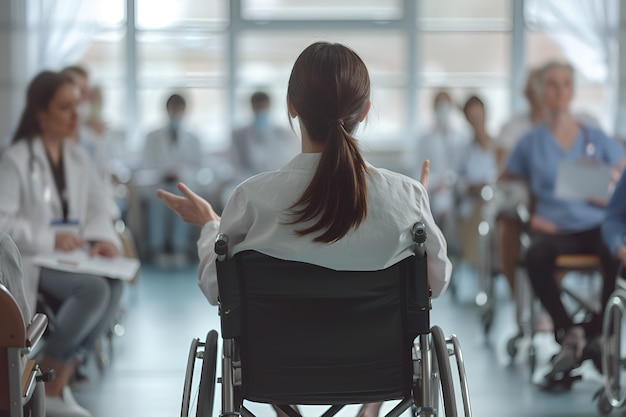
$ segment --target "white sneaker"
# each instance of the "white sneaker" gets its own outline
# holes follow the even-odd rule
[[[92,414],[87,410],[78,404],[74,398],[72,393],[69,387],[65,387],[60,397],[52,396],[46,396],[45,403],[46,417],[92,417]]]

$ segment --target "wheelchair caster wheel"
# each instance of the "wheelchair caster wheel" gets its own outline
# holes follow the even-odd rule
[[[511,359],[515,358],[518,352],[518,349],[517,345],[520,340],[521,340],[522,336],[521,334],[517,334],[507,341],[507,352],[509,356]]]
[[[483,330],[485,335],[489,334],[492,326],[493,322],[494,315],[493,308],[490,308],[484,312],[481,318],[481,321],[483,326]]]
[[[600,415],[605,416],[609,415],[612,412],[613,408],[609,401],[607,397],[602,390],[602,392],[599,396],[597,404],[597,410]]]
[[[541,387],[544,391],[553,392],[565,392],[571,390],[573,383],[582,379],[582,375],[573,375],[570,373],[556,372],[558,373],[550,373],[544,377],[543,384],[542,382]]]
[[[534,345],[530,345],[528,349],[528,359],[530,371],[531,379],[536,367],[536,353]]]

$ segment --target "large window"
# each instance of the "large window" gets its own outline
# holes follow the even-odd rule
[[[510,115],[511,41],[512,14],[510,1],[486,0],[465,1],[461,0],[427,0],[419,3],[418,20],[421,32],[418,46],[421,52],[421,58],[419,66],[420,83],[418,108],[422,115],[421,127],[425,128],[431,124],[433,119],[433,100],[438,91],[446,90],[460,109],[468,97],[477,94],[485,103],[488,129],[494,135]],[[462,128],[467,128],[461,112],[457,111],[453,120]]]
[[[488,128],[493,135],[510,116],[511,102],[522,93],[512,89],[512,80],[522,78],[528,68],[554,58],[565,58],[557,44],[539,30],[526,29],[524,67],[512,67],[512,29],[524,25],[523,19],[514,17],[512,0],[322,0],[314,2],[302,0],[187,0],[174,2],[165,0],[96,0],[93,4],[106,5],[101,12],[101,26],[83,60],[105,92],[105,116],[110,126],[128,136],[127,145],[135,151],[140,149],[145,133],[165,123],[165,101],[172,92],[183,92],[189,100],[189,123],[199,132],[207,151],[224,151],[229,145],[231,129],[248,122],[251,117],[249,97],[256,90],[267,90],[273,101],[272,116],[277,123],[288,125],[285,100],[288,77],[295,58],[305,46],[318,39],[345,43],[357,51],[368,65],[372,81],[372,113],[359,133],[367,150],[401,149],[432,122],[432,103],[434,95],[441,89],[448,89],[459,108],[470,95],[479,95],[486,103]],[[602,87],[580,79],[574,107],[580,111],[597,115],[605,99]],[[134,5],[134,21],[128,21],[126,10]],[[463,127],[463,116],[457,111],[456,120]],[[129,121],[129,105],[136,118]],[[129,45],[135,53],[128,55]]]

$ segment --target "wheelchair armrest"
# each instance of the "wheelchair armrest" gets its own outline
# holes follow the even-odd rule
[[[47,327],[48,320],[46,315],[38,313],[34,317],[32,321],[27,325],[26,332],[26,336],[25,345],[27,348],[31,348],[35,346],[39,341],[43,335]]]

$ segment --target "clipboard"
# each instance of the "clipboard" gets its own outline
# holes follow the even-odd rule
[[[57,251],[51,254],[35,256],[31,260],[36,265],[50,269],[61,271],[95,275],[113,279],[119,279],[125,281],[133,281],[139,272],[140,264],[140,260],[121,256],[110,258],[99,256],[90,256],[86,250],[76,250],[69,252]]]
[[[560,162],[557,173],[557,177],[554,190],[554,195],[559,198],[574,200],[582,200],[586,201],[594,199],[599,200],[605,200],[608,196],[612,173],[612,167],[608,165],[595,161],[577,160],[568,160]]]

